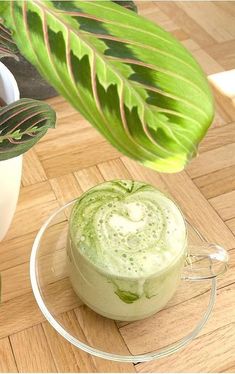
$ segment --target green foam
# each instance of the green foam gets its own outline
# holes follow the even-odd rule
[[[103,183],[94,187],[81,196],[74,205],[70,218],[70,234],[73,245],[73,250],[77,251],[104,274],[114,276],[132,278],[143,278],[164,270],[181,255],[184,250],[186,235],[185,223],[181,213],[175,204],[167,197],[151,185],[141,182],[125,180],[118,180]]]

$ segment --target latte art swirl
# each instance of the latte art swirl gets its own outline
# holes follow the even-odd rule
[[[181,255],[184,250],[185,232],[185,224],[180,212],[173,202],[153,187],[144,183],[132,181],[110,181],[97,186],[87,192],[75,203],[70,220],[70,234],[74,245],[85,258],[107,275],[134,279],[147,277],[165,269]]]

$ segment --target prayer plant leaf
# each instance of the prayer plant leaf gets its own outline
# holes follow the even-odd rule
[[[21,99],[0,109],[0,161],[15,157],[27,151],[47,132],[48,128],[55,128],[56,116],[54,110],[46,103],[31,99]]]
[[[13,32],[13,37],[20,51],[56,89],[63,96],[112,144],[124,154],[156,170],[163,172],[179,172],[197,153],[198,146],[211,123],[214,115],[214,107],[212,95],[204,72],[190,53],[170,34],[155,24],[132,11],[111,1],[42,1],[38,0],[14,1],[0,2],[0,10],[7,27]]]
[[[3,24],[1,18],[0,21],[0,59],[4,57],[12,57],[18,60],[18,56],[16,54],[18,50],[14,41],[12,40],[11,33]]]

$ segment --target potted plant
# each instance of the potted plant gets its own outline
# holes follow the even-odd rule
[[[0,241],[3,239],[11,223],[15,210],[19,193],[22,168],[22,154],[32,147],[46,132],[49,127],[54,127],[56,118],[53,110],[45,103],[30,99],[23,99],[19,100],[19,90],[15,78],[5,65],[0,62],[0,155]],[[14,56],[13,50],[0,43],[0,58],[4,55]]]
[[[56,119],[54,111],[47,105],[35,100],[19,100],[19,89],[15,78],[7,66],[11,68],[20,84],[20,91],[22,91],[24,96],[38,98],[50,97],[57,93],[39,74],[34,66],[22,56],[11,36],[11,32],[3,25],[2,19],[0,19],[0,58],[6,65],[0,62],[0,126],[2,125],[2,129],[0,128],[0,241],[3,239],[10,225],[15,211],[19,193],[22,169],[22,154],[34,145],[46,132],[49,127],[54,127]],[[135,11],[137,10],[133,1],[115,1],[125,7]]]
[[[17,49],[15,52],[15,57],[18,57],[13,59],[7,55],[3,57],[2,61],[7,68],[12,72],[16,79],[22,96],[37,99],[45,99],[56,96],[57,94],[56,90],[40,75],[35,67],[28,61],[22,55]],[[137,11],[137,7],[133,1],[126,1],[123,0],[119,1],[113,1],[119,4],[132,10]]]
[[[32,0],[25,2],[15,0],[0,2],[0,9],[4,23],[13,33],[13,38],[23,56],[35,66],[42,76],[63,96],[122,153],[160,172],[177,172],[183,169],[197,153],[198,144],[205,135],[213,119],[214,113],[213,99],[206,76],[194,58],[177,39],[152,22],[125,8],[111,1],[100,2],[94,1],[61,2]]]
[[[214,113],[214,103],[206,76],[194,58],[178,40],[152,22],[125,8],[111,1],[101,2],[76,1],[72,2],[47,2],[32,0],[25,2],[15,1],[1,1],[0,10],[5,24],[13,33],[13,38],[24,57],[34,65],[45,79],[63,96],[122,153],[160,172],[177,172],[183,169],[197,153],[198,144],[205,135],[213,119]]]

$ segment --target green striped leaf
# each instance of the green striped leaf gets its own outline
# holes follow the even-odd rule
[[[47,104],[36,100],[28,99],[22,99],[0,109],[0,161],[15,157],[27,151],[47,132],[48,128],[52,128],[55,127],[56,117],[54,110]]]
[[[113,2],[130,10],[137,12],[137,7],[134,1],[128,0],[127,1],[123,0],[112,0]]]
[[[12,40],[11,33],[3,24],[0,18],[0,59],[3,57],[12,57],[18,60],[18,56],[16,55],[17,51],[18,50],[14,41]]]
[[[55,88],[63,96],[120,151],[128,156],[141,162],[145,165],[159,171],[168,172],[176,172],[183,169],[197,152],[198,145],[204,136],[213,119],[214,111],[213,100],[205,74],[190,53],[175,38],[152,22],[110,1],[49,1],[31,0],[23,1],[0,2],[0,9],[8,27],[13,31],[13,36],[21,52]]]

